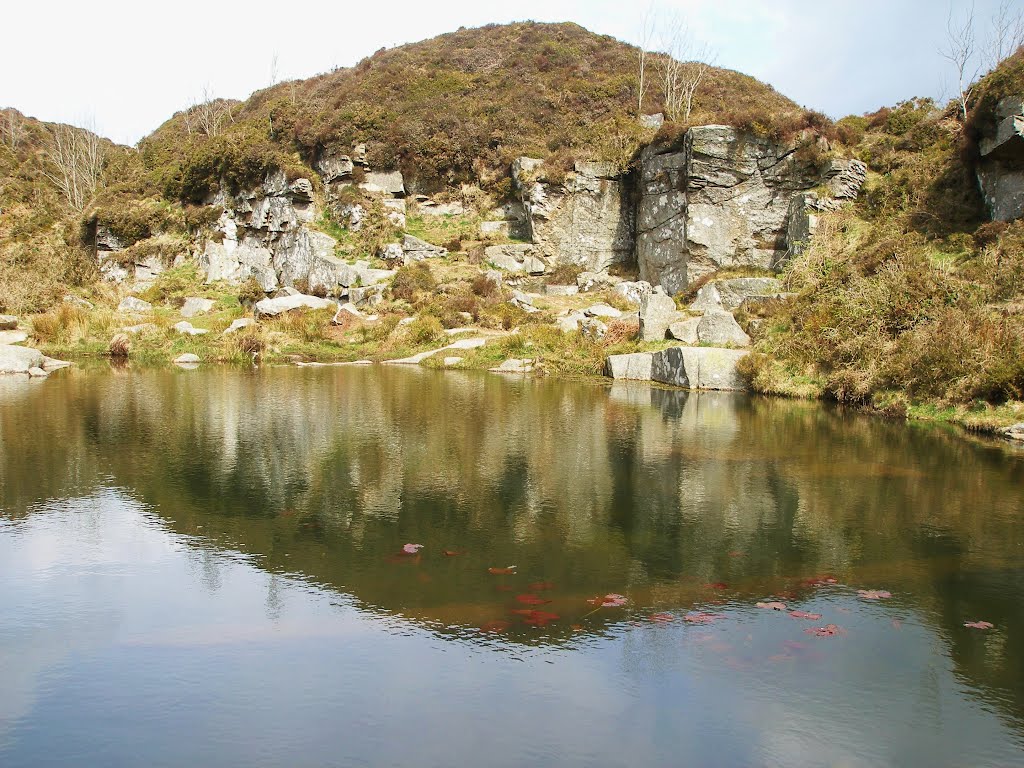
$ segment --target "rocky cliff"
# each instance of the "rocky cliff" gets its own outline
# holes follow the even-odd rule
[[[982,139],[979,143],[980,159],[977,170],[978,180],[991,217],[995,221],[1011,221],[1024,216],[1024,95],[1000,100],[995,111],[995,128],[993,136]]]
[[[867,174],[863,162],[828,157],[828,140],[805,136],[794,142],[775,142],[726,126],[711,125],[692,128],[676,144],[651,144],[638,154],[635,171],[621,172],[610,164],[580,163],[563,180],[555,181],[541,161],[523,157],[515,163],[513,175],[530,223],[530,237],[540,252],[552,261],[579,265],[590,271],[601,271],[616,263],[635,262],[642,279],[665,288],[669,294],[683,291],[690,281],[727,267],[778,268],[813,232],[815,212],[836,207],[839,201],[855,198]]]

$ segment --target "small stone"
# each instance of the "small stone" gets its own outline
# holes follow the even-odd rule
[[[44,378],[49,375],[44,369],[37,367],[33,367],[28,370],[29,376],[33,378]]]
[[[181,315],[186,318],[190,318],[200,314],[204,314],[210,311],[216,303],[212,300],[198,297],[191,297],[186,299],[181,309]]]
[[[173,326],[175,330],[182,334],[194,336],[206,334],[210,332],[206,329],[195,328],[192,324],[187,321],[181,321]]]
[[[621,317],[623,313],[619,310],[607,304],[602,303],[598,303],[584,310],[584,314],[590,317],[594,317],[617,318]]]
[[[0,315],[0,330],[15,330],[18,325],[18,319],[16,316],[8,315]]]
[[[118,306],[117,311],[123,313],[138,313],[151,311],[153,308],[152,304],[136,297],[130,296],[122,299]]]
[[[594,340],[599,341],[603,339],[607,333],[607,325],[597,318],[591,317],[580,322],[580,330],[583,336]]]
[[[497,367],[490,369],[492,372],[505,373],[528,373],[533,371],[533,359],[507,359]]]
[[[463,357],[453,356],[451,357],[444,357],[443,363],[445,367],[449,367],[454,366],[463,361],[464,359]]]
[[[233,321],[228,328],[224,331],[222,335],[228,335],[236,332],[244,328],[250,327],[255,325],[255,320],[251,318],[240,318]]]
[[[202,361],[196,354],[190,353],[185,353],[174,359],[174,363],[178,365],[187,366],[197,365]]]

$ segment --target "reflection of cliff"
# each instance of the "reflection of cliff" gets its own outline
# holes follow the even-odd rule
[[[43,498],[84,494],[104,475],[135,494],[178,532],[200,533],[216,546],[250,552],[266,570],[298,572],[371,605],[448,627],[472,627],[504,615],[510,596],[495,589],[542,579],[555,583],[552,609],[569,618],[586,610],[584,597],[628,590],[636,600],[674,610],[708,599],[707,582],[727,582],[741,600],[761,597],[811,575],[830,571],[847,580],[916,596],[913,608],[949,637],[964,673],[1011,693],[1024,688],[1020,659],[995,649],[976,659],[959,626],[966,616],[996,622],[1008,649],[1021,634],[1019,549],[1024,523],[1019,514],[1024,462],[1002,450],[808,404],[632,387],[376,369],[277,369],[248,374],[230,370],[91,376],[75,371],[39,386],[0,391],[4,514],[18,517]],[[407,541],[426,544],[421,560],[388,560]],[[517,563],[522,578],[486,577],[486,568]]]

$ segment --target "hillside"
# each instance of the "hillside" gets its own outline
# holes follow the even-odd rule
[[[256,92],[245,104],[231,105],[231,118],[223,133],[212,140],[188,130],[185,113],[178,114],[140,144],[144,161],[154,180],[166,195],[199,202],[215,185],[218,175],[240,182],[273,166],[295,170],[313,165],[322,152],[337,149],[347,154],[355,141],[367,143],[369,164],[376,169],[401,169],[411,190],[430,193],[461,183],[474,183],[497,192],[507,191],[508,166],[518,155],[627,162],[646,136],[637,119],[637,49],[611,37],[596,35],[574,24],[542,24],[533,22],[461,30],[422,42],[379,52],[350,68]],[[767,132],[800,119],[804,111],[769,86],[738,72],[712,68],[697,93],[690,123],[757,124]],[[663,109],[657,88],[649,89],[644,111],[655,114]]]

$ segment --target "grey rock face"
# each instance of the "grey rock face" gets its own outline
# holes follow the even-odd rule
[[[589,307],[584,310],[584,314],[590,317],[598,317],[615,319],[622,316],[623,312],[607,304],[599,303]]]
[[[603,290],[615,286],[618,281],[607,274],[603,273],[584,271],[577,276],[577,286],[580,292],[589,292],[597,290]]]
[[[485,249],[484,258],[486,262],[501,270],[509,272],[527,272],[529,267],[536,267],[535,261],[543,266],[539,259],[535,259],[533,245],[511,244],[509,245],[501,245],[489,246]]]
[[[653,288],[650,283],[643,281],[638,281],[634,282],[622,282],[615,285],[613,290],[620,295],[633,304],[639,306],[644,298],[653,292]]]
[[[118,306],[117,311],[123,313],[138,313],[151,311],[153,307],[150,303],[136,297],[129,296],[122,299]]]
[[[740,327],[731,312],[715,310],[706,312],[699,321],[697,327],[698,343],[719,346],[750,347],[751,339]]]
[[[669,328],[669,333],[670,337],[689,345],[695,345],[700,343],[698,335],[698,327],[701,321],[701,317],[690,317],[671,324]]]
[[[669,148],[650,146],[641,154],[637,219],[636,257],[642,278],[673,294],[682,291],[690,281],[728,266],[753,266],[768,269],[782,262],[787,254],[787,223],[793,194],[827,183],[835,196],[845,199],[856,196],[867,170],[857,161],[836,161],[823,171],[800,159],[795,146],[779,144],[743,133],[728,126],[712,126],[690,128],[680,146]]]
[[[416,237],[406,234],[403,239],[401,249],[406,263],[423,260],[429,258],[441,258],[447,256],[448,252],[445,248],[434,245]]]
[[[774,278],[754,278],[734,278],[710,281],[701,287],[689,309],[696,311],[735,310],[746,300],[752,298],[775,298],[782,295],[782,286],[780,281]]]
[[[606,375],[614,379],[640,381],[652,381],[653,353],[631,353],[633,354],[612,355],[607,358],[606,365]]]
[[[1024,216],[1024,103],[1024,96],[1001,100],[997,108],[996,118],[998,122],[991,137],[983,138],[980,144],[981,161],[978,168],[978,179],[992,219],[1002,221],[1011,221]]]
[[[656,292],[645,296],[641,299],[639,312],[640,330],[640,336],[642,340],[647,341],[663,340],[671,323],[675,321],[678,315],[673,298],[660,292]]]
[[[652,379],[658,382],[690,389],[721,390],[743,390],[747,388],[747,383],[737,371],[737,363],[748,354],[746,351],[705,347],[673,347],[654,354],[652,365]]]
[[[558,183],[550,179],[542,161],[530,158],[519,158],[513,165],[513,177],[525,211],[528,237],[537,247],[538,252],[550,263],[578,264],[593,272],[601,272],[614,264],[631,260],[633,252],[634,212],[628,183],[615,167],[606,163],[577,163],[574,172]]]
[[[188,297],[185,301],[181,309],[181,315],[186,318],[190,318],[202,314],[209,312],[215,305],[214,301],[209,299],[196,297]]]
[[[397,197],[404,197],[406,193],[403,175],[398,171],[391,171],[389,172],[370,172],[366,174],[366,182],[359,186],[366,191],[374,193],[383,193]]]

